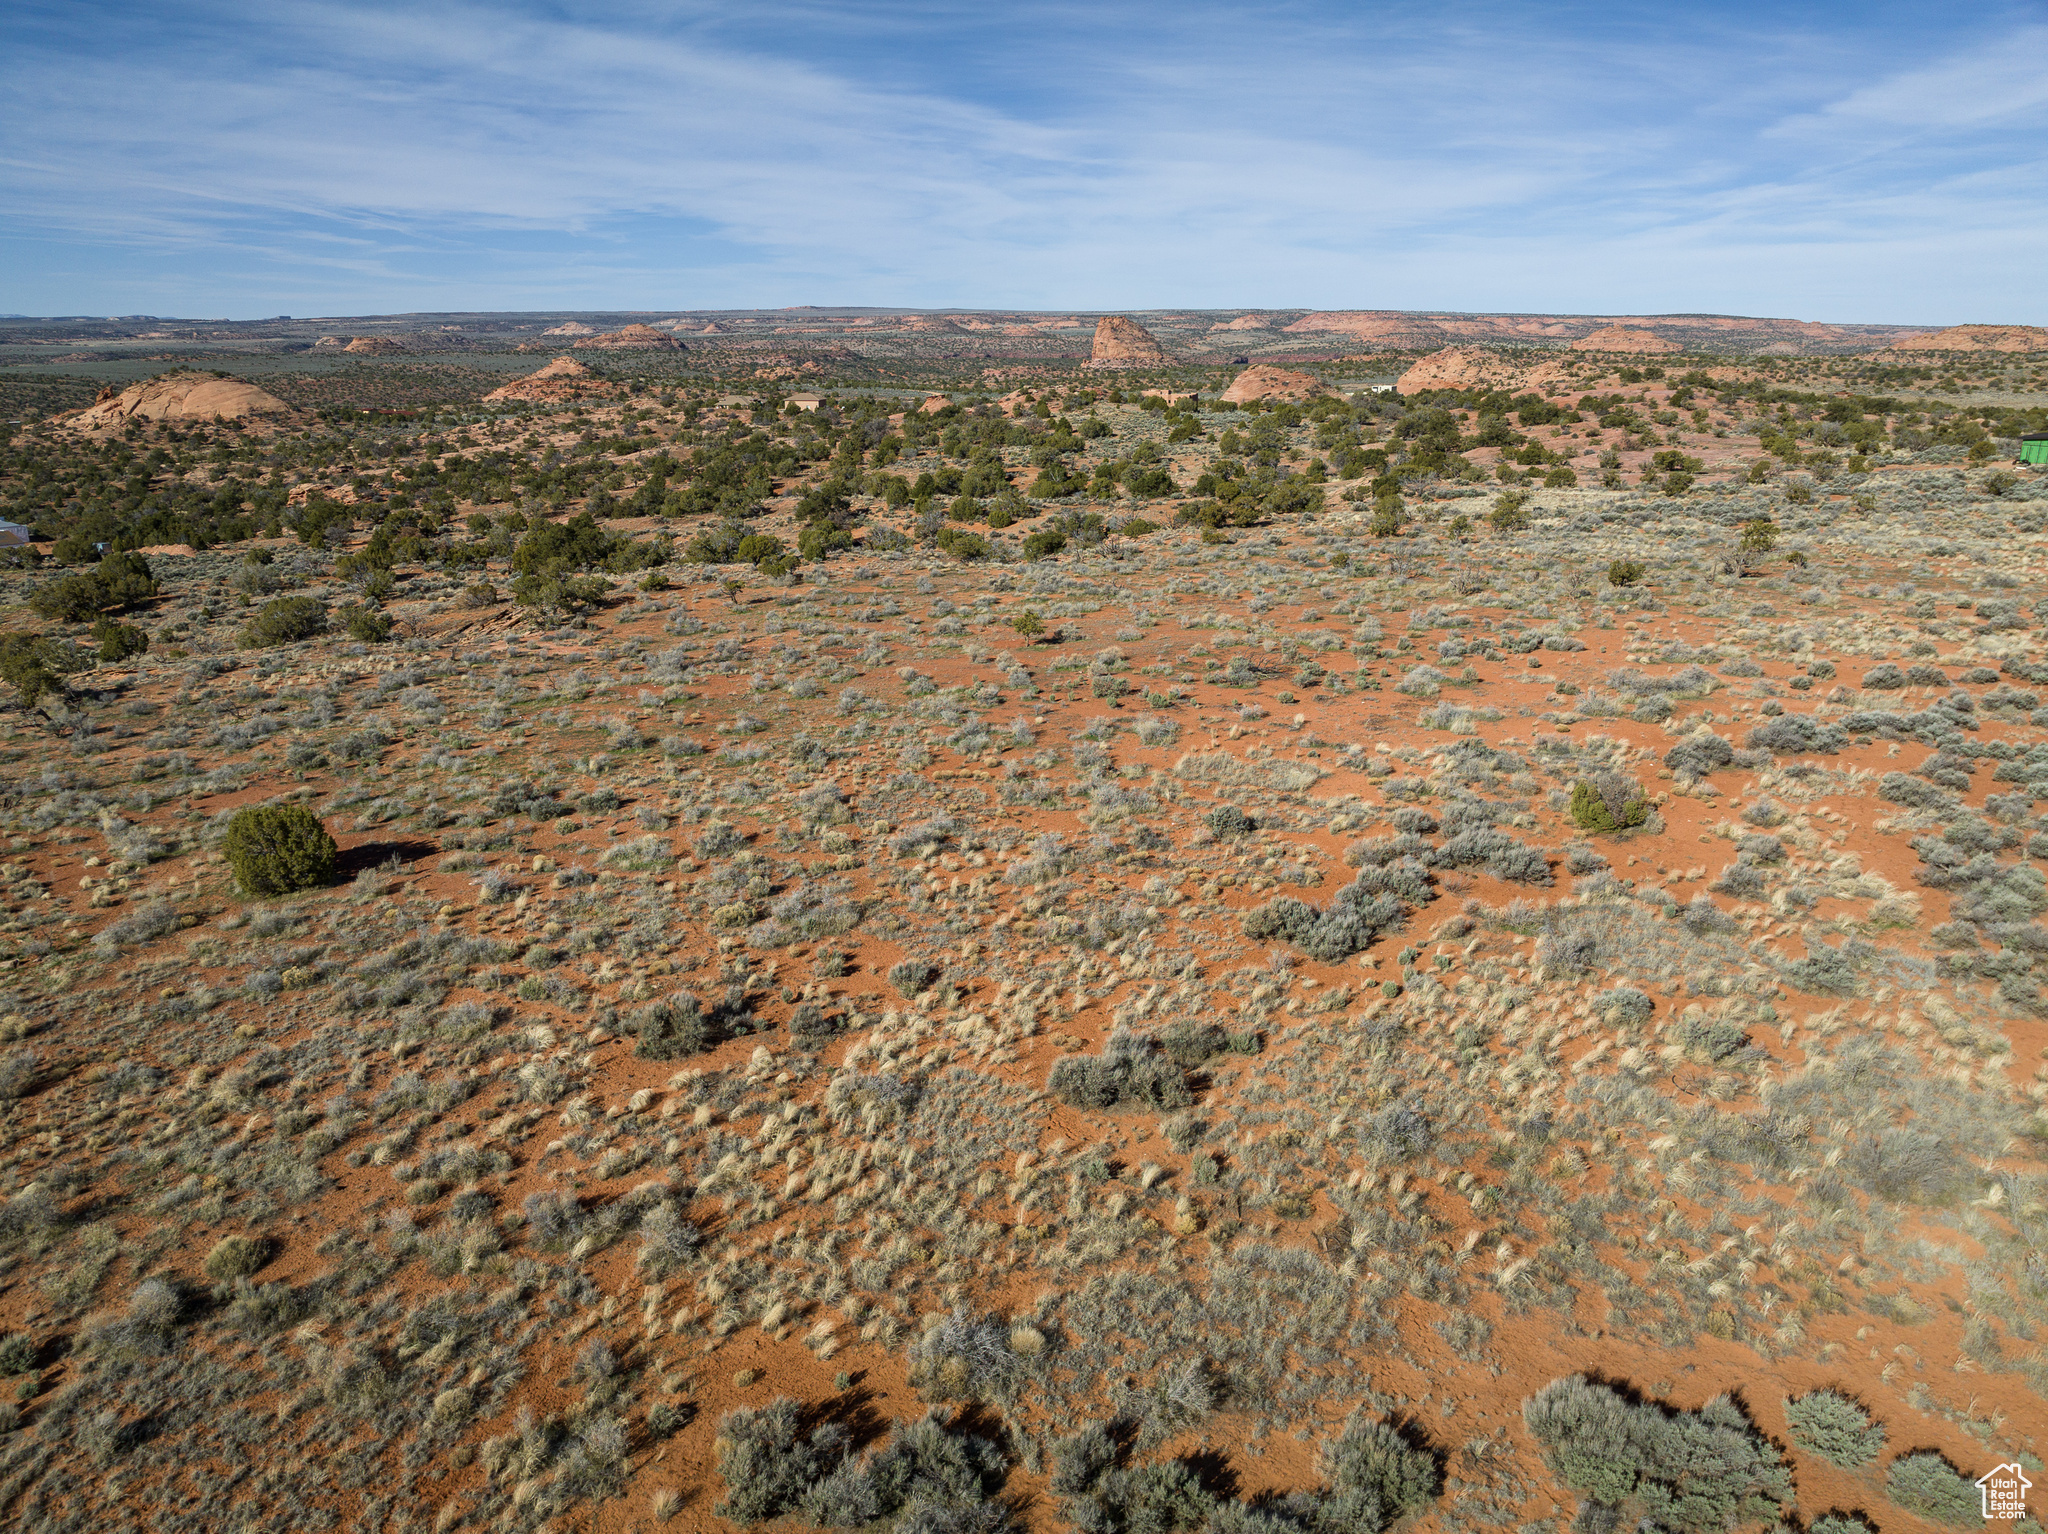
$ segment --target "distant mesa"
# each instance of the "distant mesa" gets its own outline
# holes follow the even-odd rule
[[[110,388],[103,388],[94,404],[67,418],[66,424],[83,432],[115,430],[132,420],[184,420],[241,419],[264,415],[288,416],[293,412],[287,404],[258,387],[236,379],[186,372],[146,380],[116,393]]]
[[[1209,333],[1240,331],[1270,328],[1267,321],[1262,317],[1255,315],[1245,315],[1227,322],[1220,322],[1209,326]]]
[[[384,355],[405,354],[408,350],[404,343],[392,337],[377,336],[353,337],[342,349],[347,353],[369,355]]]
[[[1510,390],[1530,387],[1563,376],[1566,367],[1556,353],[1533,353],[1523,350],[1506,354],[1480,347],[1449,347],[1420,359],[1399,377],[1396,388],[1404,397],[1441,389],[1504,388]]]
[[[1125,316],[1104,316],[1097,322],[1088,367],[1102,369],[1153,366],[1169,361],[1166,350],[1153,335],[1141,325]]]
[[[611,385],[591,372],[589,368],[571,358],[559,357],[536,372],[484,395],[485,402],[504,400],[551,402],[567,401],[609,392]]]
[[[681,350],[685,349],[672,335],[643,324],[633,324],[618,330],[574,341],[573,345],[579,349],[637,350]]]
[[[907,331],[929,333],[965,333],[957,323],[947,317],[924,315],[910,315],[903,318],[901,328]]]
[[[1673,354],[1682,351],[1682,347],[1647,330],[1618,325],[1609,325],[1570,343],[1572,350],[1642,354]]]
[[[569,321],[541,332],[544,336],[588,336],[598,334],[597,328],[575,321]]]
[[[2048,351],[2048,328],[2018,325],[1966,324],[1908,337],[1893,343],[1891,351],[1941,351],[2018,353]]]
[[[1428,319],[1386,311],[1312,312],[1284,328],[1289,333],[1318,332],[1337,332],[1354,337],[1368,346],[1395,349],[1424,349],[1442,346],[1454,337],[1443,326]]]
[[[1220,396],[1225,402],[1240,403],[1259,398],[1303,401],[1339,392],[1309,374],[1264,365],[1252,365],[1240,374]]]

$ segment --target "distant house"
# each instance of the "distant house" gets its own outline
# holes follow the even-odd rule
[[[2025,434],[2020,440],[2019,462],[2035,465],[2048,465],[2048,433]]]
[[[6,521],[0,521],[0,547],[18,547],[28,545],[32,540],[32,530],[23,525]]]
[[[2015,1462],[1997,1465],[1974,1483],[1980,1491],[1983,1517],[1988,1521],[2016,1521],[2027,1516],[2026,1494],[2033,1484],[2023,1473],[2021,1465]]]
[[[815,411],[823,404],[823,397],[815,394],[795,394],[788,397],[787,404],[800,410]]]

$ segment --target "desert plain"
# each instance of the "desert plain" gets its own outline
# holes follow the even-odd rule
[[[2048,815],[2048,469],[2021,460],[2048,422],[2048,332],[1648,317],[1211,313],[1039,316],[826,311],[0,325],[0,671],[0,1509],[22,1530],[898,1529],[910,1534],[1373,1534],[1380,1530],[1920,1530],[1982,1526],[1980,1475],[2043,1476],[2048,1420]]]

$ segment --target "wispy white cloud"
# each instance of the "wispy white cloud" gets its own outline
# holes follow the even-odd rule
[[[2034,124],[2048,96],[2013,60],[2037,51],[2039,27],[1976,35],[1913,69],[1871,81],[1837,39],[1715,26],[1592,26],[1566,12],[1262,8],[1022,6],[984,22],[954,7],[903,5],[662,11],[622,3],[580,14],[472,4],[421,8],[313,0],[255,10],[219,1],[164,11],[35,11],[0,70],[0,189],[13,231],[0,308],[132,309],[108,284],[213,295],[208,310],[583,304],[620,307],[821,301],[1082,306],[1171,303],[1792,311],[1836,318],[1940,318],[1951,301],[2037,319],[2041,301],[2009,277],[2014,258],[2045,255],[2039,216],[1996,170],[2034,157]],[[1945,261],[1954,291],[1934,303],[1921,274]],[[94,302],[37,302],[88,278]]]

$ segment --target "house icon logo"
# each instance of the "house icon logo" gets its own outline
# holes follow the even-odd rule
[[[1981,1492],[1983,1517],[1987,1520],[2015,1521],[2026,1516],[2025,1498],[2033,1483],[2023,1473],[2018,1462],[1997,1465],[1974,1483]]]

